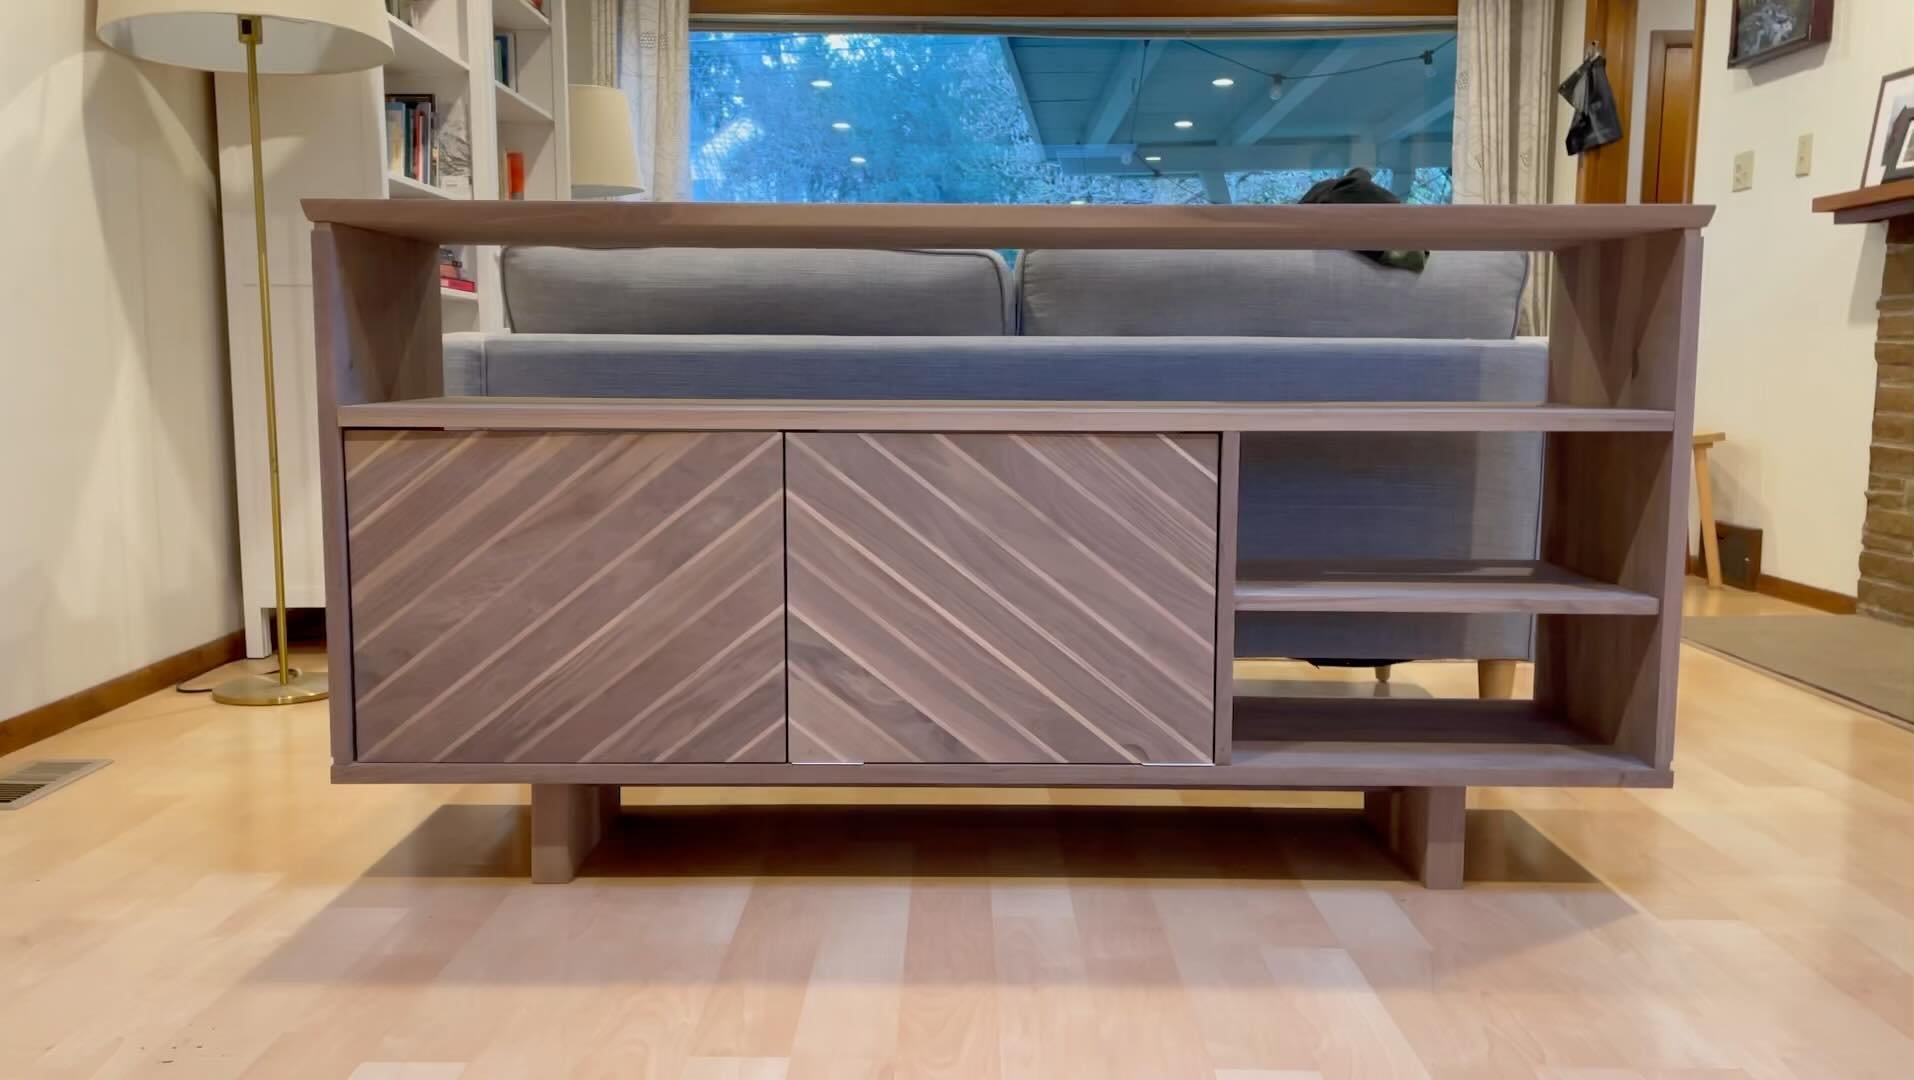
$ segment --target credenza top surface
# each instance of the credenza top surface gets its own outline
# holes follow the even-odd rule
[[[515,397],[439,397],[339,406],[336,419],[343,428],[398,428],[576,430],[760,430],[1079,432],[1357,431],[1362,432],[1501,431],[1547,432],[1551,431],[1670,432],[1675,414],[1664,410],[1584,407],[1543,404],[1446,403],[1131,402],[938,400],[920,401],[792,399],[684,399]]]
[[[529,244],[606,248],[651,246],[848,248],[1309,249],[1551,250],[1705,227],[1715,213],[1711,205],[1292,205],[1062,206],[917,204],[774,204],[663,202],[308,199],[302,204],[310,221],[438,243]]]

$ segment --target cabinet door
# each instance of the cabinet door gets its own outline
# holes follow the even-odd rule
[[[697,762],[785,760],[782,436],[760,433],[459,432],[348,431],[345,450],[356,758],[368,762]]]
[[[1212,759],[1218,439],[1215,435],[790,434],[786,461],[792,762],[1202,763]]]

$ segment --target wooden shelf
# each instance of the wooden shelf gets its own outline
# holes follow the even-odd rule
[[[551,113],[531,101],[516,90],[502,83],[495,83],[498,106],[498,123],[511,125],[554,126],[554,121]]]
[[[1818,213],[1832,213],[1837,224],[1868,223],[1914,214],[1914,179],[1903,179],[1869,187],[1819,197],[1812,202],[1813,210]]]
[[[468,71],[466,64],[451,52],[441,47],[416,29],[388,14],[389,31],[395,53],[394,59],[385,66],[389,77],[394,73],[426,76],[433,78],[464,78]]]
[[[1684,205],[1418,206],[1414,205],[1116,206],[793,204],[525,201],[476,205],[426,213],[424,207],[396,208],[377,200],[308,199],[303,203],[309,219],[420,239],[489,244],[531,243],[607,247],[636,246],[866,248],[1309,249],[1551,250],[1699,229],[1712,218],[1713,207]]]
[[[389,196],[394,199],[428,199],[457,201],[458,197],[440,187],[410,178],[398,173],[389,172],[387,176]]]
[[[1660,607],[1657,597],[1593,580],[1551,564],[1529,561],[1410,560],[1376,561],[1248,561],[1238,567],[1235,601],[1237,611],[1278,612],[1470,613],[1611,615],[1655,615]]]
[[[1458,404],[1183,403],[803,400],[484,397],[443,397],[341,406],[337,417],[343,427],[402,427],[642,430],[884,430],[1147,432],[1207,431],[1424,432],[1558,432],[1581,431],[1667,433],[1673,429],[1673,413],[1657,410]]]
[[[1272,773],[1289,782],[1329,787],[1412,785],[1665,786],[1670,775],[1590,737],[1531,702],[1425,699],[1328,698],[1324,699],[1238,697],[1234,704],[1231,770]]]
[[[549,18],[525,0],[492,0],[494,29],[522,31],[547,31],[551,28]]]

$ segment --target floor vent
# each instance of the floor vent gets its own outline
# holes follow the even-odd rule
[[[49,759],[29,763],[0,777],[0,811],[20,808],[109,764],[109,759]]]

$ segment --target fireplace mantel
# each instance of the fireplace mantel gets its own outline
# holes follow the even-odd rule
[[[1904,179],[1815,198],[1812,205],[1816,213],[1833,213],[1837,224],[1871,223],[1914,214],[1914,179]]]

